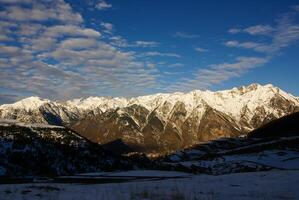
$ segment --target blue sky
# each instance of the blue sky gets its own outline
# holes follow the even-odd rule
[[[165,0],[161,1],[129,0],[93,0],[81,1],[55,0],[51,1],[19,0],[0,0],[0,103],[10,102],[23,97],[33,95],[53,99],[65,99],[90,96],[135,96],[161,92],[188,91],[196,89],[220,90],[257,82],[263,84],[271,83],[299,97],[298,79],[299,69],[299,1],[293,1],[185,1]]]

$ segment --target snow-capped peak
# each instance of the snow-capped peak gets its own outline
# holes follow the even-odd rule
[[[43,99],[39,97],[33,96],[31,97],[29,97],[16,102],[12,104],[4,104],[0,106],[1,109],[10,108],[19,109],[23,109],[27,111],[29,111],[34,110],[47,103],[50,103],[50,100],[46,99]]]
[[[108,110],[106,109],[112,108],[123,107],[127,105],[127,99],[119,97],[114,98],[104,97],[87,97],[89,98],[84,98],[69,100],[66,103],[67,106],[73,107],[84,110],[88,110],[92,109],[99,108],[103,111]]]

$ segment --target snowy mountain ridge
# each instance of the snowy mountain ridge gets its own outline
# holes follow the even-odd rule
[[[150,95],[130,98],[114,97],[116,98],[100,97],[92,97],[69,100],[64,102],[52,101],[35,97],[30,97],[12,104],[5,104],[0,106],[0,118],[17,120],[21,122],[30,123],[38,123],[54,125],[65,125],[70,127],[82,135],[95,142],[102,143],[107,143],[120,138],[126,142],[135,144],[142,147],[148,145],[148,148],[159,148],[162,146],[170,146],[172,150],[199,142],[214,139],[221,137],[233,137],[244,134],[274,119],[299,111],[299,103],[298,98],[270,84],[265,85],[253,84],[245,87],[234,88],[230,90],[216,91],[217,92],[196,90],[186,93],[177,92],[175,93],[161,93]]]
[[[186,93],[177,92],[175,93],[160,93],[152,95],[142,96],[130,98],[117,97],[113,98],[111,97],[92,97],[69,100],[61,103],[37,97],[29,97],[14,103],[0,105],[0,109],[2,112],[1,118],[5,118],[6,113],[15,110],[22,110],[28,112],[36,110],[48,104],[53,108],[58,107],[66,111],[73,112],[77,114],[87,111],[94,111],[98,109],[102,112],[111,109],[122,108],[136,104],[144,107],[150,111],[154,110],[167,102],[173,107],[176,102],[182,102],[185,104],[187,112],[189,113],[196,107],[204,101],[207,104],[211,107],[228,114],[237,119],[241,117],[241,110],[246,106],[250,111],[254,111],[258,106],[263,105],[276,95],[278,95],[292,102],[296,105],[299,105],[298,97],[296,97],[270,84],[264,85],[252,84],[246,87],[233,88],[230,90],[225,90],[213,92],[208,90],[204,91],[196,90]],[[276,112],[273,110],[267,110],[270,112]]]

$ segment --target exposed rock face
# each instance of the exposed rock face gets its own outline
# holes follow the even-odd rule
[[[207,108],[207,109],[203,116],[199,127],[197,133],[197,139],[200,141],[206,141],[215,139],[223,137],[235,137],[240,135],[241,133],[239,129],[237,128],[238,126],[231,117],[228,116],[218,111],[211,108]]]
[[[115,98],[93,97],[85,99],[77,99],[60,103],[33,97],[11,104],[0,106],[0,112],[1,118],[16,119],[27,122],[35,122],[59,125],[61,124],[69,126],[92,141],[103,144],[119,139],[130,146],[132,149],[149,152],[166,152],[178,149],[201,142],[222,137],[235,137],[255,129],[272,120],[297,111],[299,110],[299,102],[297,98],[271,85],[262,86],[257,84],[252,84],[250,86],[215,92],[198,90],[187,93],[158,94],[127,99],[123,98]]]

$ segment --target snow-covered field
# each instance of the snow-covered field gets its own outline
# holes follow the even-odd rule
[[[14,184],[0,185],[0,199],[3,200],[11,199],[16,200],[54,199],[60,200],[64,199],[81,200],[98,199],[102,200],[109,199],[107,200],[146,199],[162,199],[172,199],[176,200],[187,199],[205,199],[209,200],[218,199],[261,199],[265,200],[280,199],[299,199],[299,192],[298,188],[299,182],[299,171],[295,170],[286,170],[280,171],[257,172],[247,173],[231,174],[218,176],[202,175],[194,175],[182,173],[155,171],[135,171],[107,174],[99,173],[79,175],[82,176],[92,176],[96,177],[107,176],[122,176],[126,177],[130,176],[137,177],[146,176],[147,178],[143,179],[139,179],[127,182],[117,183],[93,184],[77,184],[47,183]],[[162,180],[155,180],[149,177],[166,177]],[[170,178],[172,177],[182,177],[180,178]]]
[[[299,155],[297,151],[283,150],[268,150],[263,152],[234,155],[227,155],[211,160],[194,160],[181,162],[177,162],[184,166],[189,167],[192,165],[200,166],[202,167],[211,166],[222,163],[229,162],[236,162],[234,161],[243,162],[247,162],[262,165],[270,166],[274,168],[299,170]],[[174,159],[180,159],[176,157],[178,155],[174,155],[172,159],[172,160],[177,161]]]

